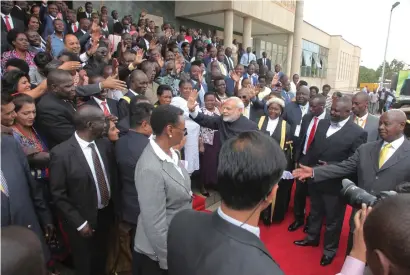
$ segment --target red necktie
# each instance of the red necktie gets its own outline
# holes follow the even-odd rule
[[[108,103],[104,102],[101,102],[101,103],[103,107],[103,111],[105,116],[110,116],[111,115],[106,105]]]
[[[73,26],[73,31],[76,32],[78,31],[77,25],[74,23]]]
[[[10,31],[12,28],[9,20],[9,16],[6,15],[5,18],[5,22],[7,30],[8,31]]]
[[[313,141],[315,135],[316,127],[317,129],[318,119],[319,121],[318,117],[314,117],[314,123],[311,130],[309,134],[308,140],[306,148],[306,152],[307,152],[310,146]]]

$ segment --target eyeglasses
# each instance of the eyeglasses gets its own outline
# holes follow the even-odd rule
[[[242,99],[247,99],[247,96],[245,95],[239,97]]]
[[[177,127],[173,127],[184,132],[184,136],[188,135],[187,134],[187,128],[182,129]]]

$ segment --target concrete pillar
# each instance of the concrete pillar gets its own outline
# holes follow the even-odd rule
[[[228,10],[224,11],[224,47],[232,47],[233,37],[233,28],[234,14],[232,10]]]
[[[296,5],[295,18],[294,24],[293,45],[292,59],[291,66],[291,73],[292,75],[296,73],[300,74],[301,59],[302,51],[302,33],[303,17],[304,1],[296,1]]]
[[[290,80],[292,76],[291,73],[292,59],[293,47],[293,34],[291,33],[288,34],[287,43],[287,59],[286,70],[286,74],[289,76]]]
[[[252,47],[251,35],[252,25],[252,18],[248,17],[245,17],[243,20],[243,48],[246,50],[247,47]]]

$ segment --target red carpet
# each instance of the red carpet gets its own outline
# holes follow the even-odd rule
[[[323,240],[324,226],[322,229],[321,241],[319,247],[299,247],[293,244],[293,241],[303,239],[305,235],[302,230],[302,228],[294,232],[288,232],[287,227],[294,221],[293,212],[293,199],[292,202],[284,221],[279,224],[275,224],[269,227],[260,224],[261,232],[261,238],[275,260],[280,266],[286,275],[335,275],[340,271],[344,261],[349,231],[349,220],[351,212],[351,208],[347,207],[345,215],[343,227],[340,239],[339,249],[336,256],[331,265],[324,267],[320,266],[320,260],[322,256],[323,248]]]

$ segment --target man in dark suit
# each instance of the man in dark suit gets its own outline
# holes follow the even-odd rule
[[[379,123],[379,118],[373,115],[368,112],[368,105],[370,100],[369,95],[365,92],[358,92],[353,96],[352,101],[352,118],[353,122],[360,126],[362,128],[368,133],[367,142],[372,142],[380,139],[378,131]]]
[[[79,12],[77,15],[78,20],[82,19],[83,18],[88,18],[90,20],[92,19],[91,15],[93,12],[93,6],[91,2],[86,2],[85,5],[85,11],[83,12]]]
[[[27,11],[26,13],[27,7],[27,1],[15,1],[15,4],[11,12],[11,14],[13,17],[18,19],[24,23],[24,26],[28,25],[27,24]]]
[[[333,102],[331,109],[331,116],[330,120],[321,120],[318,124],[314,139],[305,157],[304,163],[310,166],[324,165],[328,163],[337,163],[344,160],[353,155],[357,148],[361,145],[366,142],[367,134],[362,128],[352,122],[350,118],[350,114],[352,106],[351,99],[347,97],[343,97]],[[308,234],[304,240],[300,240],[293,242],[299,246],[319,246],[320,233],[324,217],[326,222],[324,241],[324,251],[320,263],[323,266],[329,265],[335,257],[339,242],[345,210],[345,204],[339,194],[342,187],[341,182],[342,178],[337,177],[320,183],[314,183],[308,182],[311,202],[311,207]]]
[[[383,114],[380,118],[379,134],[382,140],[366,143],[356,150],[353,156],[341,162],[324,166],[312,168],[304,166],[294,172],[295,176],[301,179],[308,178],[313,175],[313,181],[312,185],[320,184],[324,181],[328,184],[333,184],[330,179],[346,177],[353,173],[357,173],[358,179],[357,186],[376,196],[382,191],[395,190],[398,185],[406,182],[410,182],[410,142],[403,134],[406,123],[406,116],[404,112],[397,109],[393,109]],[[355,211],[353,211],[350,222],[350,230],[347,254],[349,253],[352,246],[354,225],[353,218]]]
[[[263,109],[258,106],[257,104],[253,104],[250,100],[251,94],[250,90],[247,88],[243,88],[238,92],[238,96],[242,101],[244,105],[244,109],[243,116],[244,116],[251,120],[255,122],[258,122],[260,117],[264,114]]]
[[[294,144],[294,157],[295,163],[305,164],[305,157],[313,141],[319,121],[323,119],[330,119],[330,113],[325,109],[326,99],[323,95],[318,95],[309,100],[309,112],[302,119],[299,142]],[[296,181],[296,188],[294,198],[294,212],[295,220],[288,228],[289,231],[294,231],[304,225],[305,215],[306,198],[308,194],[308,185],[300,181]],[[308,217],[303,231],[307,234],[309,217]]]
[[[262,68],[266,65],[267,66],[269,71],[271,70],[271,60],[267,58],[267,53],[265,52],[262,53],[262,58],[261,58],[257,60],[257,64],[258,64],[260,68]]]
[[[81,18],[83,19],[79,19],[79,28],[75,35],[78,39],[80,43],[81,47],[81,51],[85,51],[85,45],[86,45],[88,40],[91,38],[90,29],[91,24],[89,19],[85,18]]]
[[[110,161],[114,156],[109,141],[101,138],[107,126],[105,116],[101,110],[93,106],[84,106],[75,113],[74,117],[75,133],[66,141],[58,145],[51,150],[49,167],[51,192],[55,205],[62,219],[62,225],[68,236],[73,256],[75,270],[77,274],[105,274],[106,263],[108,248],[108,239],[110,235],[110,227],[114,221],[113,205],[111,201],[115,184],[115,178]]]
[[[220,208],[212,214],[187,210],[181,211],[172,219],[168,233],[168,274],[173,275],[185,275],[208,274],[219,275],[232,274],[241,275],[272,274],[276,275],[284,274],[260,240],[260,232],[258,224],[260,214],[275,198],[278,187],[278,183],[286,166],[286,158],[277,142],[260,132],[245,132],[229,140],[222,146],[218,171],[219,190],[222,200]],[[217,244],[218,249],[214,249]]]
[[[13,29],[19,32],[24,32],[25,27],[24,22],[11,14],[14,4],[13,6],[13,1],[9,1],[8,0],[4,1],[1,1],[1,14],[2,20],[0,21],[1,23],[1,34],[2,46],[2,50],[7,50],[7,46],[11,46],[7,44],[7,33]]]
[[[68,10],[67,13],[67,20],[65,20],[66,28],[66,33],[69,34],[74,34],[80,30],[80,25],[78,21],[77,20],[77,16],[75,11],[73,10]]]
[[[69,72],[57,69],[58,70],[51,70],[47,77],[47,86],[48,91],[40,98],[37,104],[36,128],[39,132],[46,140],[49,149],[60,143],[70,138],[74,134],[73,116],[76,111],[76,107],[73,101],[77,95],[82,96],[91,96],[100,93],[101,88],[111,88],[116,89],[121,87],[113,83],[120,83],[111,79],[107,79],[100,83],[83,86],[74,87],[73,78]]]
[[[15,140],[12,135],[1,134],[1,157],[3,161],[1,163],[0,177],[1,183],[0,187],[1,191],[1,227],[15,225],[21,226],[29,229],[33,231],[41,242],[44,255],[44,266],[49,259],[49,251],[45,241],[44,235],[48,241],[53,236],[55,229],[53,225],[52,217],[45,200],[43,196],[43,190],[44,186],[40,186],[39,182],[35,181],[31,174],[30,168],[25,155],[19,144]]]
[[[228,73],[229,73],[234,70],[235,64],[234,66],[234,62],[232,58],[232,49],[229,47],[228,46],[225,50],[224,64],[225,64],[228,71]]]
[[[209,56],[205,58],[204,58],[203,62],[204,60],[205,67],[208,67],[208,63],[209,64],[213,61],[217,61],[217,48],[213,46],[210,46],[208,51],[209,52]]]
[[[221,142],[224,143],[228,139],[238,135],[243,132],[252,131],[257,131],[258,129],[257,124],[253,121],[249,119],[242,115],[244,109],[244,105],[240,98],[234,97],[229,98],[223,103],[222,110],[222,116],[209,116],[195,110],[197,104],[196,100],[198,96],[198,91],[192,91],[187,104],[190,113],[190,117],[197,123],[201,126],[215,130],[219,130]]]
[[[302,86],[296,93],[296,102],[290,102],[289,104],[285,105],[285,109],[283,115],[283,119],[289,123],[291,127],[291,132],[293,135],[293,143],[298,145],[298,140],[300,136],[302,118],[308,113],[309,109],[309,103],[308,103],[310,96],[310,92],[308,87]]]
[[[147,76],[143,71],[139,70],[136,70],[132,71],[129,77],[129,87],[128,91],[119,101],[118,107],[119,111],[119,119],[121,119],[128,116],[129,114],[129,104],[132,98],[136,96],[137,95],[144,95],[147,90],[149,81]]]
[[[129,229],[122,233],[124,233],[125,238],[130,239],[130,242],[133,243],[140,210],[134,176],[136,165],[144,149],[149,142],[149,138],[152,133],[152,129],[150,125],[150,118],[153,108],[154,108],[152,104],[143,102],[139,103],[135,97],[131,100],[130,107],[130,130],[118,140],[115,145],[115,151],[117,164],[119,172],[119,179],[121,187],[121,211],[122,225],[119,229]]]
[[[91,99],[86,102],[86,104],[94,106],[100,108],[104,113],[104,115],[108,117],[112,115],[118,118],[119,114],[118,109],[118,101],[108,98],[108,89],[102,89],[102,90],[99,94],[95,94]],[[105,79],[101,76],[91,76],[89,79],[89,84],[97,84],[103,81]]]

